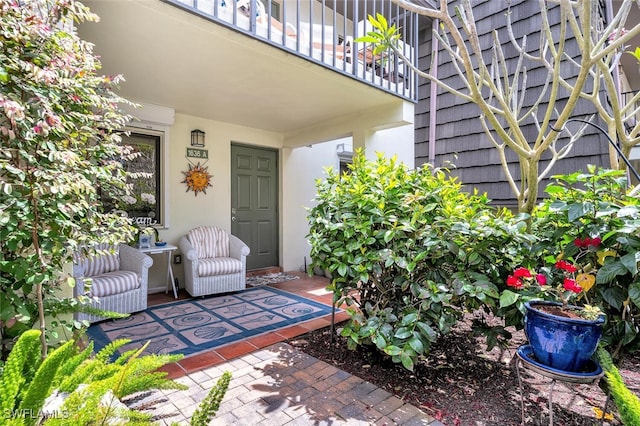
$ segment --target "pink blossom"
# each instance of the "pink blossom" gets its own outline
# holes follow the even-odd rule
[[[608,41],[611,42],[615,41],[618,38],[624,36],[627,32],[628,31],[624,28],[619,29],[611,33],[608,37]]]
[[[61,121],[59,117],[57,115],[53,114],[47,114],[45,118],[45,120],[49,126],[57,128],[61,128]]]

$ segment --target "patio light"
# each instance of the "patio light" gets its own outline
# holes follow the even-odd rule
[[[191,146],[198,147],[204,147],[205,145],[205,132],[198,129],[195,129],[191,131]]]

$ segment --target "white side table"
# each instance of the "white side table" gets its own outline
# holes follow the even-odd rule
[[[167,285],[165,293],[168,293],[170,287],[173,289],[174,298],[178,299],[176,286],[174,284],[174,276],[172,268],[171,260],[172,254],[177,248],[177,246],[167,244],[163,246],[157,246],[153,245],[149,248],[143,248],[145,249],[138,248],[138,250],[146,254],[151,255],[161,254],[165,253],[167,262]]]

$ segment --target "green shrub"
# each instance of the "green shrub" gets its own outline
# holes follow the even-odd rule
[[[332,274],[330,289],[334,292],[334,303],[346,303],[351,319],[341,333],[349,338],[349,345],[373,344],[409,369],[440,335],[448,333],[463,312],[461,308],[496,310],[499,293],[496,283],[502,282],[507,273],[518,261],[520,230],[525,224],[515,221],[508,211],[491,209],[487,197],[462,193],[461,185],[445,171],[428,167],[411,170],[393,159],[386,159],[379,155],[376,161],[368,162],[360,152],[355,157],[349,172],[341,175],[329,168],[326,179],[317,181],[316,206],[309,210],[310,231],[308,237],[311,248],[312,266]]]
[[[525,251],[529,251],[527,267],[534,266],[531,262],[553,263],[561,258],[579,264],[585,274],[595,277],[595,286],[579,295],[578,305],[590,304],[598,307],[608,316],[603,331],[603,342],[613,349],[615,356],[623,348],[632,352],[640,347],[640,338],[638,331],[640,312],[640,283],[638,269],[640,258],[640,199],[628,194],[624,172],[604,169],[589,166],[587,171],[554,177],[555,181],[546,188],[549,198],[538,205],[532,215],[531,232],[536,238],[536,242],[525,247]],[[503,312],[508,324],[517,325],[521,322],[522,304],[525,300],[512,297],[503,298]],[[590,252],[586,258],[594,260],[584,266],[585,248],[575,243],[586,238],[597,239],[597,243],[587,248]]]

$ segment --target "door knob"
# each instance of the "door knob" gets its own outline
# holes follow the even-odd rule
[[[234,222],[236,221],[236,217],[234,216],[233,215],[231,219],[233,223]]]
[[[231,211],[232,214],[236,214],[236,208],[232,208]]]

